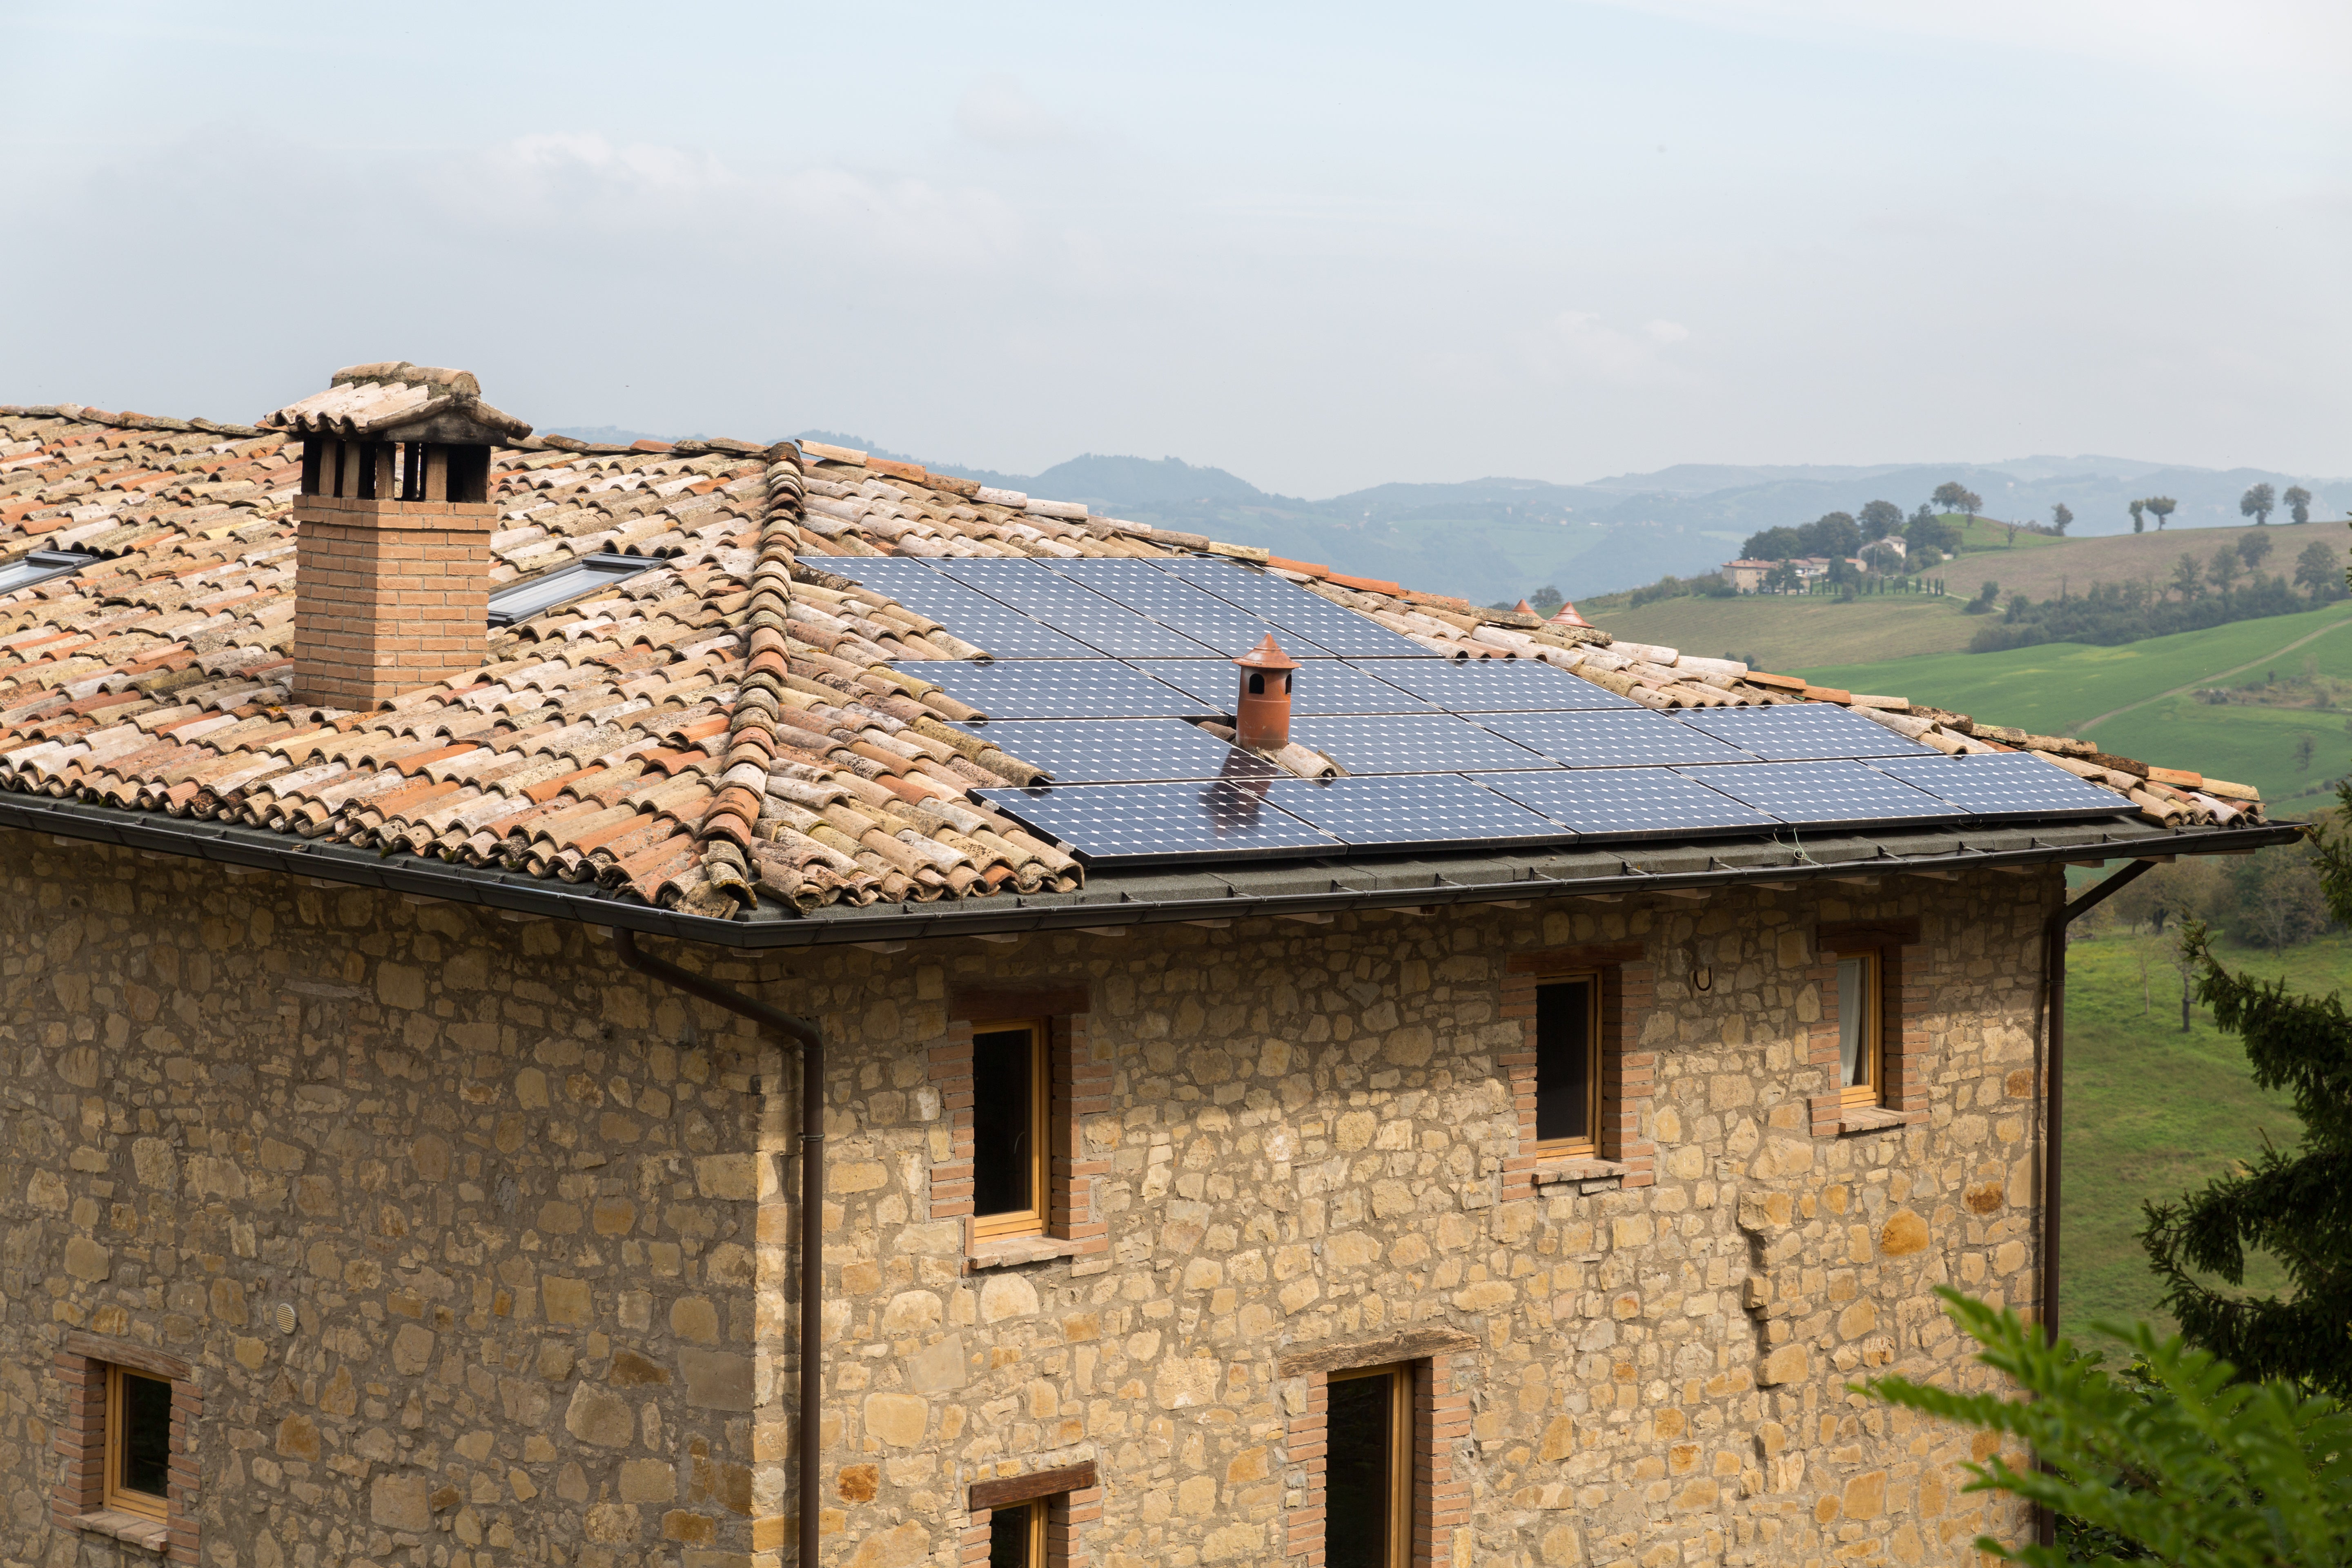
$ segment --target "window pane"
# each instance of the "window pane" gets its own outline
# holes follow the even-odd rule
[[[168,1496],[171,1410],[171,1388],[169,1383],[126,1373],[122,1374],[121,1415],[122,1422],[121,1488],[157,1497]]]
[[[1869,1065],[1864,1048],[1865,1023],[1869,1004],[1867,994],[1867,962],[1861,958],[1844,958],[1838,963],[1838,1003],[1842,1080],[1846,1087],[1866,1087],[1869,1082]]]
[[[1044,1568],[1043,1564],[1032,1563],[1029,1550],[1032,1538],[1032,1510],[1034,1505],[1017,1505],[1010,1509],[999,1510],[992,1513],[989,1568]]]
[[[1393,1568],[1387,1561],[1391,1500],[1389,1496],[1392,1377],[1381,1375],[1330,1382],[1328,1394],[1326,1532],[1325,1568]]]
[[[980,1033],[974,1037],[974,1144],[975,1214],[982,1215],[1030,1210],[1036,1206],[1030,1188],[1034,1149],[1032,1032],[1026,1028]]]
[[[1592,1138],[1593,1108],[1590,1103],[1591,1054],[1597,1044],[1591,1038],[1591,981],[1538,986],[1537,993],[1537,1136],[1539,1141]]]

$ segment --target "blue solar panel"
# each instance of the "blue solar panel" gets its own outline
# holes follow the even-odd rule
[[[1091,785],[1039,790],[983,790],[981,798],[1041,834],[1065,844],[1087,863],[1135,862],[1180,858],[1191,861],[1337,851],[1344,847],[1336,839],[1298,820],[1265,798],[1263,785],[1216,781]]]
[[[1410,713],[1435,711],[1433,707],[1370,673],[1331,659],[1310,660],[1294,676],[1293,715]],[[1240,674],[1229,659],[1212,660],[1138,660],[1135,667],[1196,697],[1208,706],[1196,710],[1232,714],[1237,700]]]
[[[1555,770],[1537,773],[1481,774],[1479,783],[1585,836],[1660,837],[1736,831],[1770,831],[1780,825],[1775,819],[1701,784],[1663,767]]]
[[[1439,773],[1407,777],[1346,777],[1321,782],[1295,779],[1277,780],[1271,785],[1270,797],[1290,813],[1356,848],[1391,847],[1440,843],[1454,847],[1566,840],[1573,836],[1559,826],[1459,775]]]
[[[1057,561],[1054,569],[1127,607],[1202,643],[1230,658],[1247,651],[1270,632],[1293,658],[1330,657],[1330,652],[1302,634],[1284,631],[1257,616],[1216,597],[1146,561]]]
[[[1276,575],[1226,562],[1181,556],[1167,561],[1160,568],[1338,654],[1370,657],[1428,657],[1423,647],[1360,614],[1349,610]]]
[[[1663,713],[1636,708],[1612,710],[1480,715],[1481,725],[1569,767],[1581,768],[1746,762],[1755,760],[1748,754]]]
[[[1116,659],[1099,658],[1063,660],[1011,660],[991,664],[928,661],[905,667],[992,720],[1001,721],[1202,715],[1219,710]]]
[[[1100,652],[967,586],[926,563],[911,561],[833,558],[845,569],[842,574],[941,624],[950,633],[999,658],[1084,658]]]
[[[1943,801],[1861,763],[1851,760],[1753,763],[1675,770],[1794,826],[1825,826],[1849,824],[1948,821],[1963,814]]]
[[[1292,721],[1291,740],[1333,758],[1349,773],[1371,775],[1528,769],[1543,766],[1543,758],[1464,719],[1443,713],[1376,716],[1304,716]]]
[[[1889,760],[1873,764],[1906,784],[1927,792],[1972,815],[1997,816],[2111,816],[2132,810],[2127,800],[2088,783],[2030,752]]]
[[[1941,755],[1856,712],[1833,704],[1811,702],[1748,708],[1724,708],[1685,710],[1680,720],[1766,760],[1787,761],[1906,755]]]
[[[963,729],[1016,759],[1044,769],[1058,784],[1259,777],[1270,776],[1280,771],[1248,752],[1242,752],[1178,719],[1140,718],[1081,721],[1001,721]]]
[[[976,559],[943,562],[940,573],[1101,651],[1119,657],[1209,658],[1217,651],[1109,599],[1034,560]]]
[[[1454,712],[1545,711],[1639,709],[1639,705],[1588,680],[1538,660],[1480,660],[1458,664],[1442,658],[1426,658],[1402,664],[1370,666],[1384,679]]]

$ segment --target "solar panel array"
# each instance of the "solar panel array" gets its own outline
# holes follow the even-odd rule
[[[836,558],[835,567],[986,650],[992,663],[926,661],[914,668],[981,714],[964,731],[1045,771],[1037,787],[982,790],[983,798],[1092,863],[1120,864],[1502,847],[2015,818],[2086,819],[2126,811],[2120,800],[2028,753],[1948,757],[1852,710],[1819,703],[1659,712],[1538,660],[1455,661],[1278,576],[1211,558],[1077,560]],[[1187,721],[1232,718],[1242,674],[1230,662],[1270,634],[1295,660],[1291,740],[1337,763],[1341,777],[1306,780]]]

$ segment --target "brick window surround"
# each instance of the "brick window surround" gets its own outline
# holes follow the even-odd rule
[[[1917,917],[1905,919],[1822,923],[1815,929],[1814,963],[1808,974],[1822,999],[1822,1016],[1810,1029],[1808,1061],[1829,1089],[1808,1098],[1811,1134],[1817,1137],[1873,1131],[1925,1122],[1928,1115],[1933,1062],[1925,1017],[1928,1001],[1926,954]],[[1842,1104],[1837,965],[1840,955],[1876,953],[1880,975],[1881,1032],[1884,1079],[1880,1100],[1874,1107]]]
[[[1041,1500],[1046,1503],[1045,1562],[1041,1568],[1091,1568],[1092,1560],[1085,1541],[1090,1527],[1100,1520],[1102,1491],[1093,1460],[1078,1465],[972,1484],[968,1489],[966,1520],[959,1540],[958,1564],[979,1566],[988,1563],[993,1511]]]
[[[929,1080],[940,1093],[946,1138],[943,1156],[935,1145],[930,1174],[930,1216],[965,1220],[968,1256],[976,1261],[1025,1262],[1054,1257],[1108,1260],[1108,1226],[1099,1206],[1098,1185],[1110,1170],[1108,1160],[1087,1158],[1083,1140],[1083,1119],[1110,1110],[1112,1070],[1106,1053],[1098,1052],[1089,1029],[1090,1002],[1085,986],[1019,988],[960,987],[950,994],[947,1037],[929,1052]],[[1009,1019],[1042,1019],[1047,1026],[1050,1088],[1045,1236],[1010,1237],[980,1243],[973,1240],[973,1026]]]
[[[171,1563],[193,1567],[198,1561],[197,1508],[199,1487],[193,1433],[203,1406],[186,1363],[134,1342],[76,1331],[53,1357],[51,1377],[60,1395],[61,1414],[53,1446],[61,1466],[52,1497],[51,1522],[59,1529],[113,1536],[160,1552]],[[115,1366],[170,1383],[172,1402],[167,1521],[161,1522],[104,1508],[108,1367]]]
[[[1615,1182],[1626,1189],[1654,1184],[1655,1149],[1647,1133],[1654,1086],[1656,1054],[1638,1048],[1641,1022],[1654,1006],[1655,963],[1645,962],[1641,942],[1582,944],[1509,955],[1501,991],[1502,1018],[1523,1026],[1524,1045],[1496,1058],[1513,1089],[1519,1131],[1517,1152],[1506,1159],[1501,1196],[1506,1201],[1533,1196],[1540,1177],[1556,1175]],[[1553,979],[1595,973],[1600,982],[1599,1101],[1596,1110],[1597,1157],[1593,1160],[1547,1158],[1538,1155],[1537,1135],[1537,988]]]
[[[1455,1359],[1475,1353],[1477,1341],[1456,1329],[1407,1331],[1382,1340],[1291,1352],[1279,1359],[1279,1375],[1306,1380],[1303,1409],[1287,1422],[1285,1559],[1309,1568],[1323,1562],[1326,1540],[1326,1475],[1329,1373],[1349,1369],[1406,1363],[1411,1370],[1412,1485],[1412,1568],[1445,1568],[1454,1562],[1454,1532],[1470,1524],[1470,1486],[1454,1471],[1453,1448],[1470,1433],[1470,1396],[1454,1386]]]

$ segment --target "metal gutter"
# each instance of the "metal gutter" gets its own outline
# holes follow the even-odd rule
[[[803,916],[764,911],[742,921],[695,916],[520,873],[456,868],[412,855],[389,855],[251,828],[13,793],[0,793],[0,826],[283,874],[752,952],[1345,911],[1437,907],[1548,898],[1686,893],[1752,882],[1796,883],[1903,874],[1935,875],[2063,862],[2240,852],[2295,841],[2304,830],[2294,822],[2231,828],[2162,829],[2130,821],[1925,832],[1901,837],[1727,841],[1711,845],[1640,843],[1527,854],[1203,868],[1178,876],[1103,875],[1086,891],[874,908]],[[1951,846],[1909,856],[1894,851],[1899,842]]]
[[[2063,1169],[2063,1058],[2067,927],[2154,867],[2155,860],[2137,858],[2051,913],[2044,925],[2044,970],[2047,1015],[2046,1096],[2044,1117],[2044,1167],[2042,1202],[2042,1245],[2040,1310],[2046,1342],[2055,1343],[2059,1331],[2061,1233],[2060,1220]]]

